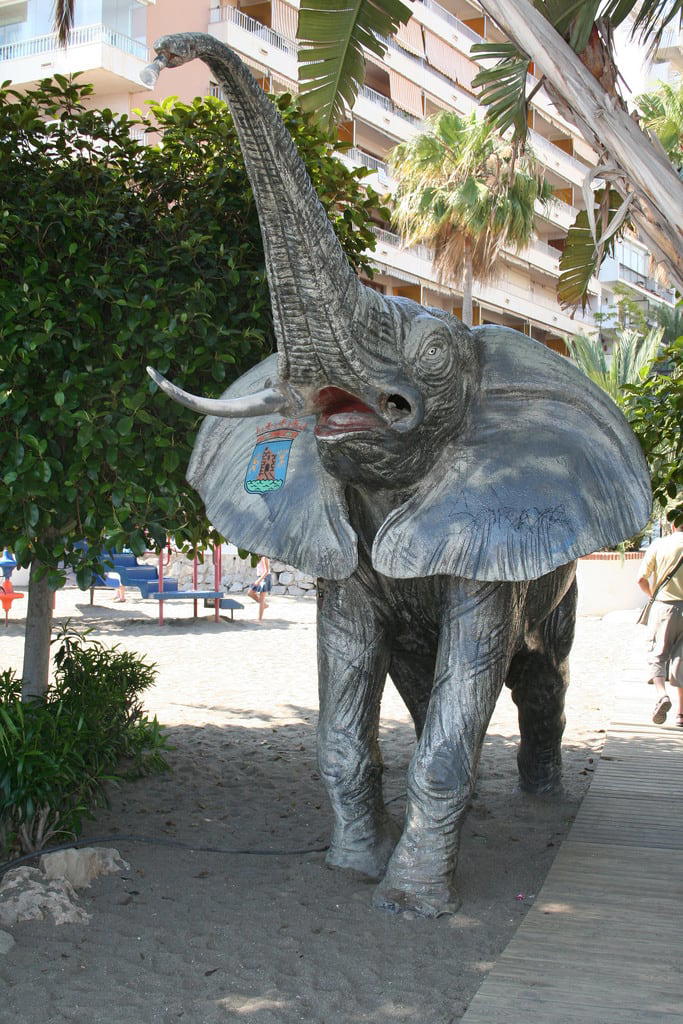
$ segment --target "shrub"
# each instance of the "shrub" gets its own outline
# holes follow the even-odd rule
[[[73,837],[81,831],[84,818],[92,816],[92,809],[106,800],[105,783],[165,769],[166,765],[161,752],[167,744],[156,718],[149,719],[144,712],[138,695],[154,682],[154,668],[133,653],[106,647],[66,627],[57,637],[58,648],[55,657],[55,678],[43,700],[23,704],[20,699],[20,682],[11,671],[0,674],[0,854],[7,856],[19,851],[29,853],[43,848],[51,839]]]

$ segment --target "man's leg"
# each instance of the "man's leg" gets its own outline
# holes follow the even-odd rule
[[[671,701],[666,690],[666,682],[669,653],[671,642],[671,614],[673,609],[665,605],[659,605],[655,603],[658,615],[649,662],[650,668],[650,678],[656,690],[657,698],[652,715],[653,723],[659,725],[663,724],[671,707]]]

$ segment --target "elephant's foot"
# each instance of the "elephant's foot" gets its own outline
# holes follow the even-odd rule
[[[561,759],[558,755],[530,758],[520,752],[518,759],[518,766],[520,787],[524,792],[534,795],[551,795],[558,792],[561,787]]]
[[[409,887],[385,878],[376,890],[373,899],[373,905],[377,908],[394,913],[410,912],[426,918],[435,918],[456,913],[462,900],[455,896],[448,885],[440,885]]]
[[[331,867],[357,871],[372,879],[382,878],[400,835],[400,828],[389,818],[378,836],[372,839],[368,838],[351,842],[333,840],[326,858],[327,865]]]

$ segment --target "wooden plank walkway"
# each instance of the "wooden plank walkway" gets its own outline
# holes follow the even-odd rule
[[[615,713],[590,790],[534,904],[467,1009],[461,1024],[676,1024],[683,1021],[683,730],[674,727],[675,703],[664,728],[649,724],[654,690],[630,673],[615,698]]]

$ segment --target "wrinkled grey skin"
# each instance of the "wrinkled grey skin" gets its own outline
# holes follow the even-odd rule
[[[551,792],[559,784],[568,654],[572,643],[576,601],[575,558],[634,533],[649,517],[649,486],[643,457],[617,408],[566,361],[515,332],[497,328],[466,329],[456,318],[403,299],[389,299],[362,285],[348,265],[281,119],[237,57],[210,36],[186,34],[157,41],[158,67],[172,67],[198,56],[210,66],[230,101],[261,221],[279,354],[244,376],[217,403],[195,398],[154,377],[173,397],[207,414],[187,476],[201,493],[213,524],[236,543],[287,561],[321,577],[318,628],[320,696],[319,761],[336,820],[327,863],[380,879],[375,904],[435,917],[456,908],[454,881],[460,824],[471,793],[486,727],[504,683],[519,708],[521,787],[533,793]],[[400,829],[384,808],[378,731],[380,700],[389,673],[415,721],[418,742],[409,768],[406,818]],[[270,429],[279,416],[299,424],[282,488],[269,494],[250,494],[243,484],[258,430]]]

